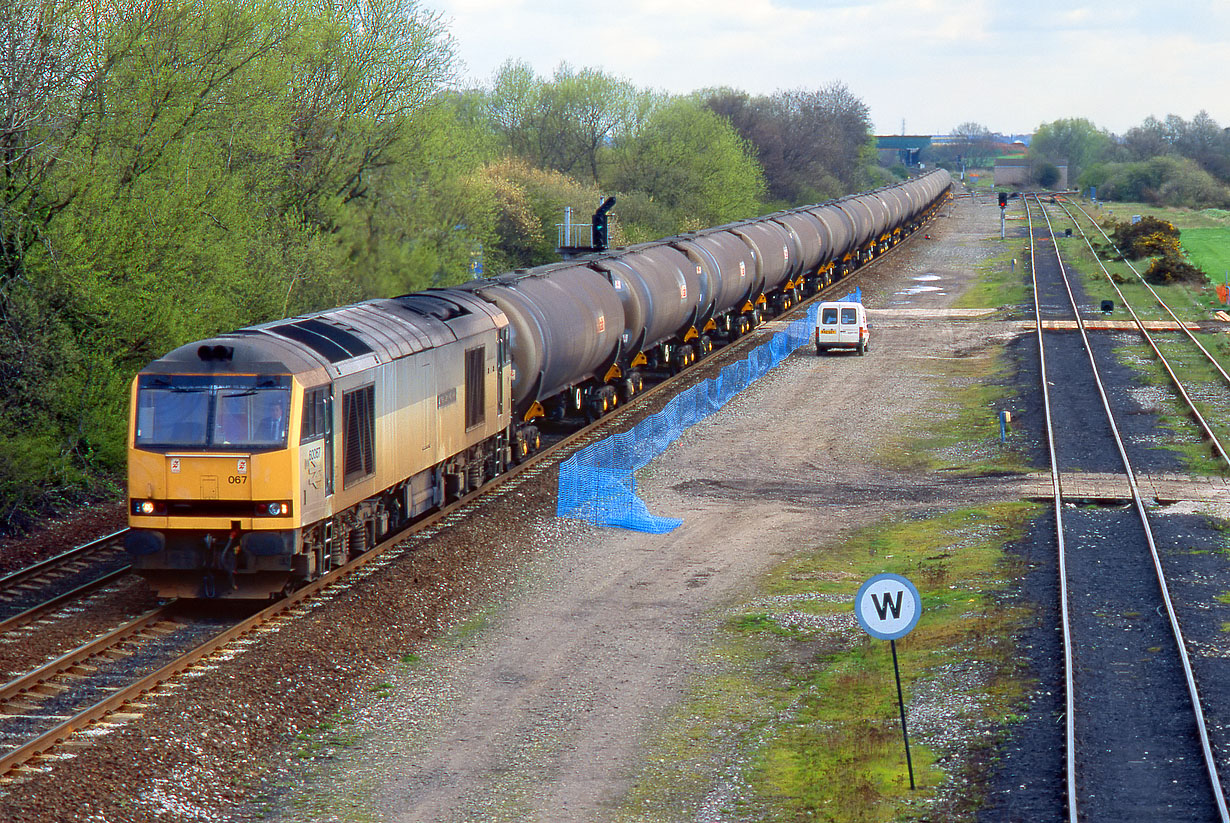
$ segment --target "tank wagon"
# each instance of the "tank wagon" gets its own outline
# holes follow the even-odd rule
[[[642,390],[645,370],[677,370],[753,328],[767,314],[783,310],[882,252],[913,231],[937,206],[951,183],[946,172],[938,171],[896,185],[826,203],[443,289],[372,301],[238,330],[179,347],[140,371],[132,383],[129,431],[129,555],[159,596],[261,598],[279,595],[338,567],[419,516],[482,485],[540,447],[540,418],[598,417]]]

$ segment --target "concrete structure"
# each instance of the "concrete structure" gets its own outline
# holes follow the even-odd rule
[[[995,160],[994,175],[994,183],[995,187],[1008,186],[1017,186],[1028,187],[1036,185],[1034,175],[1034,166],[1036,161],[1026,158],[999,158]],[[1062,189],[1068,189],[1068,163],[1055,163],[1060,175],[1059,181],[1055,184],[1055,188]]]

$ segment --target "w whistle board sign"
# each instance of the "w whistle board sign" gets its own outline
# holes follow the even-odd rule
[[[870,578],[859,589],[855,603],[856,618],[864,630],[873,637],[880,639],[893,640],[903,637],[915,627],[921,614],[921,598],[915,586],[905,577],[890,573],[883,573]]]

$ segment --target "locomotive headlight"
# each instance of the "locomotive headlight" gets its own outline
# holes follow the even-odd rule
[[[279,501],[275,502],[262,502],[257,504],[255,508],[255,514],[258,516],[288,516],[290,513],[290,503],[286,501]]]
[[[273,502],[275,503],[269,503],[267,507],[268,514],[272,516],[276,516],[284,513],[284,508],[283,504]]]
[[[156,510],[155,502],[148,500],[140,501],[135,499],[132,504],[132,511],[134,515],[153,515]]]

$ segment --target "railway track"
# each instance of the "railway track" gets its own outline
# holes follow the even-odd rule
[[[1066,799],[1068,821],[1190,819],[1230,820],[1198,688],[1149,517],[1136,482],[1136,473],[1100,373],[1096,350],[1084,326],[1075,289],[1069,279],[1043,203],[1035,197],[1039,223],[1026,203],[1042,391],[1052,480],[1058,554],[1060,614],[1064,650]],[[1066,507],[1062,475],[1092,461],[1117,464],[1132,493],[1128,510],[1092,511]],[[1077,385],[1056,379],[1047,361],[1054,356],[1088,360],[1088,381]],[[1045,316],[1074,318],[1079,335],[1043,331]],[[1100,416],[1090,412],[1089,385],[1095,387]]]
[[[119,530],[0,578],[0,635],[33,622],[54,609],[60,608],[93,592],[128,573],[130,566],[123,551],[123,537],[127,530]]]
[[[0,776],[20,775],[80,732],[96,725],[127,721],[140,715],[142,697],[243,638],[290,618],[317,599],[332,596],[343,582],[358,581],[475,510],[487,496],[499,497],[556,466],[574,452],[654,410],[676,392],[704,378],[708,373],[738,358],[774,331],[768,324],[734,340],[698,361],[695,365],[645,390],[632,402],[548,446],[532,460],[521,464],[469,495],[386,540],[351,562],[262,610],[219,626],[189,615],[174,601],[130,621],[110,632],[16,678],[0,689]],[[878,263],[892,256],[898,245],[775,318],[775,322],[792,320],[804,314],[811,302],[847,292],[875,271]],[[121,532],[104,539],[120,538]]]
[[[1160,336],[1151,333],[1138,313],[1106,267],[1074,213],[1073,208],[1114,248],[1112,240],[1089,214],[1076,203],[1056,199],[1055,204],[1078,231],[1105,278],[1116,294],[1120,304],[1128,311],[1140,334],[1167,375],[1172,387],[1183,402],[1189,416],[1196,424],[1212,450],[1214,456],[1223,468],[1230,468],[1230,456],[1217,431],[1217,422],[1207,418],[1197,405],[1195,394],[1178,378],[1176,366],[1162,350],[1166,347]],[[1230,376],[1215,357],[1200,341],[1189,327],[1163,299],[1130,261],[1124,260],[1138,281],[1149,292],[1157,306],[1171,321],[1175,330],[1179,332],[1188,352],[1198,352],[1200,362],[1221,379],[1214,389],[1224,404],[1230,405]],[[1172,352],[1172,355],[1184,356],[1182,352]]]

